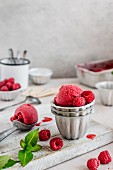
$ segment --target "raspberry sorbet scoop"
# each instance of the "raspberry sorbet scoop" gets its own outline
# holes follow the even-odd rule
[[[34,106],[33,106],[29,104],[24,104],[22,105],[16,109],[16,110],[13,117],[10,118],[11,121],[17,120],[23,123],[28,124],[32,124],[38,121],[38,115],[37,111]]]
[[[55,104],[57,104],[57,105],[65,107],[65,106],[69,107],[67,106],[73,106],[73,101],[75,97],[79,97],[83,91],[81,88],[72,84],[66,84],[68,85],[63,85],[60,89],[58,94],[57,95],[54,100]]]

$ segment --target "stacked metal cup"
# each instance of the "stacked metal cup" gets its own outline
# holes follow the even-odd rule
[[[55,104],[53,103],[55,102],[51,102],[51,111],[55,116],[56,123],[59,131],[62,136],[67,139],[78,139],[82,137],[86,134],[88,127],[90,121],[91,115],[94,111],[94,107],[95,100],[89,104],[85,105],[86,106],[76,107],[62,107]]]

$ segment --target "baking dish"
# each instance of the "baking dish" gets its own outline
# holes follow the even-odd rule
[[[106,60],[104,59],[105,60],[100,60],[92,62],[85,63],[83,64],[79,64],[75,66],[77,75],[79,82],[90,87],[91,87],[95,88],[95,84],[99,82],[106,81],[113,81],[113,59]]]

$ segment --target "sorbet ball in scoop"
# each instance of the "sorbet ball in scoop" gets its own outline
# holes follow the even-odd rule
[[[13,117],[10,118],[11,122],[12,121],[16,120],[21,122],[25,124],[32,124],[37,122],[38,120],[38,115],[37,111],[34,106],[33,106],[29,104],[24,104],[22,105],[16,109],[16,110]]]

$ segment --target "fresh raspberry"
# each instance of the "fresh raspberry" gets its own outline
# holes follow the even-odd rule
[[[50,141],[50,145],[51,149],[55,151],[61,149],[63,145],[63,140],[59,137],[54,137],[56,138],[52,138]]]
[[[6,82],[2,81],[0,83],[0,88],[6,84],[4,83]]]
[[[14,77],[13,79],[12,77],[8,79],[8,82],[12,82],[10,83],[14,84],[14,80],[15,82]]]
[[[100,153],[98,157],[98,159],[99,159],[101,164],[107,164],[112,161],[112,159],[108,151],[107,150],[100,152]]]
[[[87,166],[89,169],[90,170],[97,170],[99,165],[100,165],[100,161],[99,160],[95,158],[92,158],[87,161]]]
[[[8,88],[10,90],[12,86],[12,83],[11,82],[7,82],[6,85]]]
[[[54,102],[56,105],[56,101],[57,97],[58,96],[54,97]]]
[[[88,90],[86,91],[82,91],[84,92],[80,95],[85,98],[87,104],[92,102],[95,98],[95,96],[93,92]]]
[[[9,91],[8,87],[6,86],[2,86],[0,90],[1,91]]]
[[[4,85],[9,81],[6,79],[3,80]]]
[[[84,106],[86,102],[86,101],[84,97],[76,97],[73,102],[73,106],[77,107]]]
[[[50,130],[46,129],[42,130],[39,132],[39,137],[40,141],[45,141],[49,139],[51,135]]]
[[[12,84],[12,90],[16,90],[20,88],[21,87],[19,83],[14,83],[16,84]]]

